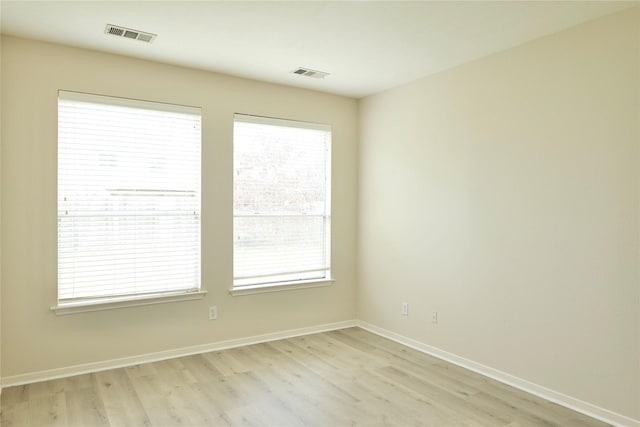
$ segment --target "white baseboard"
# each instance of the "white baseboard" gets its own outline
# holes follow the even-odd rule
[[[489,367],[483,365],[412,339],[376,326],[366,322],[358,320],[356,325],[363,329],[441,359],[529,393],[604,422],[621,427],[640,427],[640,421],[625,416],[563,394]]]
[[[289,338],[340,329],[357,326],[355,320],[345,321],[272,333],[229,340],[182,348],[140,355],[54,369],[24,374],[2,377],[2,388],[44,381],[77,375],[96,372],[174,358],[238,347]]]

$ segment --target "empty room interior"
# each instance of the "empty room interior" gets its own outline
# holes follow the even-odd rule
[[[194,1],[1,1],[0,6],[0,166],[0,384],[2,425],[295,426],[640,426],[640,1],[407,2],[401,1]]]

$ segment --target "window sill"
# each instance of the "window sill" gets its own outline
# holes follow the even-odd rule
[[[59,304],[50,308],[58,315],[63,315],[95,311],[107,310],[127,307],[174,302],[202,299],[207,293],[206,291],[198,291],[196,292],[181,292],[162,294],[155,294],[139,296],[89,300]]]
[[[229,289],[229,293],[233,296],[241,296],[262,293],[305,289],[310,288],[330,286],[336,281],[333,279],[321,279],[317,280],[300,281],[290,282],[284,282],[275,284],[259,285],[252,285]]]

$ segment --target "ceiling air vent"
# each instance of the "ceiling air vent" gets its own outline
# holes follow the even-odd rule
[[[292,72],[292,73],[317,79],[323,79],[327,76],[331,74],[329,73],[300,67],[293,71]]]
[[[137,40],[149,43],[153,42],[157,36],[157,35],[127,28],[113,25],[107,24],[105,28],[105,33],[116,36],[121,37]]]

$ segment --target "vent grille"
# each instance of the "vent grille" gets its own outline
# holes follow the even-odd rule
[[[319,71],[301,67],[300,67],[295,70],[291,73],[296,74],[303,76],[309,77],[317,79],[323,79],[327,76],[331,74],[330,73]]]
[[[119,26],[107,24],[105,28],[105,33],[112,35],[131,39],[149,43],[153,42],[157,36],[156,34],[148,33]]]

